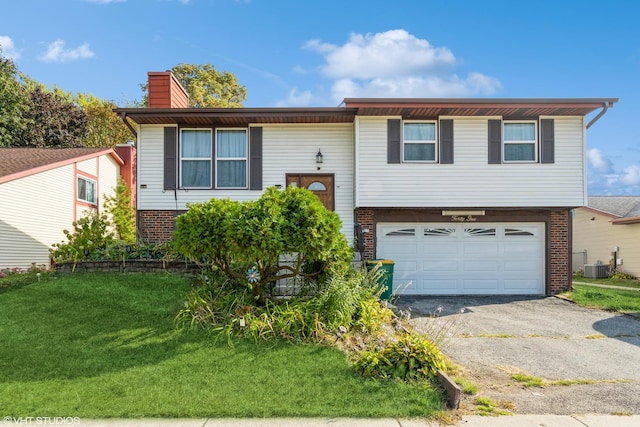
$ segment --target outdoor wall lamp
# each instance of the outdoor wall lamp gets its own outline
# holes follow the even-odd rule
[[[316,155],[316,163],[318,164],[322,164],[323,162],[323,155],[319,149]]]

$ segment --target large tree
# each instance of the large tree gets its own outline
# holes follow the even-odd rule
[[[246,87],[239,84],[235,75],[229,72],[219,72],[213,65],[207,64],[201,65],[181,63],[173,67],[171,71],[185,89],[189,95],[189,103],[191,107],[199,108],[242,107],[246,99]],[[142,84],[141,87],[144,93],[143,105],[148,105],[147,101],[148,93],[148,84]]]
[[[118,144],[122,144],[133,137],[130,131],[119,117],[113,113],[113,109],[118,106],[110,101],[98,98],[91,94],[85,94],[79,93],[73,97],[73,102],[83,110],[87,118],[87,124],[86,133],[83,139],[83,145],[89,147],[112,147]]]
[[[55,92],[47,91],[37,86],[29,95],[29,109],[24,114],[29,126],[24,131],[20,141],[16,141],[13,145],[20,146],[43,147],[84,147],[83,141],[87,131],[87,115],[82,109]]]
[[[22,133],[27,127],[27,122],[23,116],[28,108],[29,101],[26,90],[20,82],[18,70],[14,63],[11,59],[3,57],[0,48],[0,147],[16,145],[15,144],[20,138]]]

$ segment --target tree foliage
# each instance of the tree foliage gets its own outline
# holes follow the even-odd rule
[[[131,192],[122,178],[119,176],[115,191],[114,196],[106,196],[104,204],[106,210],[111,215],[111,219],[116,231],[117,238],[128,244],[133,245],[136,241],[135,207],[133,205],[131,199]]]
[[[188,211],[178,217],[173,239],[174,248],[179,255],[221,271],[228,276],[241,281],[250,288],[255,299],[264,303],[267,284],[282,279],[296,277],[316,279],[323,273],[331,274],[344,271],[349,265],[351,254],[346,238],[341,232],[341,221],[336,213],[328,211],[314,194],[305,189],[290,187],[282,191],[272,187],[257,201],[241,202],[229,200],[213,199],[205,203],[191,204]],[[255,281],[246,276],[252,268],[256,272]],[[290,260],[285,263],[280,263],[282,256]]]
[[[86,133],[83,139],[83,145],[89,147],[113,147],[118,144],[122,144],[134,137],[124,123],[112,110],[118,106],[112,101],[101,99],[91,94],[79,93],[73,97],[73,102],[77,105],[85,112],[87,119]]]
[[[227,71],[221,72],[217,70],[213,65],[209,64],[198,65],[181,63],[173,67],[171,71],[188,93],[190,107],[201,108],[233,108],[242,107],[246,99],[246,87],[239,84],[235,75]],[[148,84],[142,84],[141,87],[143,91],[144,105],[148,105]]]
[[[23,135],[19,145],[37,147],[82,147],[87,127],[87,116],[83,110],[54,92],[48,92],[38,87],[29,94],[29,110],[23,115],[28,122],[28,126]]]
[[[0,48],[0,147],[11,146],[17,141],[19,141],[22,133],[27,128],[27,123],[23,115],[26,111],[28,107],[28,101],[27,92],[18,80],[18,69],[10,58],[4,58]]]
[[[0,51],[0,146],[63,147],[112,147],[134,137],[119,117],[111,111],[117,106],[112,101],[104,100],[90,94],[74,94],[56,87],[52,89],[20,72],[10,59],[2,57]]]

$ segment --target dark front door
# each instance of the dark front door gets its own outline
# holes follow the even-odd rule
[[[287,186],[293,185],[294,186],[308,189],[316,195],[327,209],[333,211],[335,207],[334,198],[334,174],[286,174],[286,180]]]

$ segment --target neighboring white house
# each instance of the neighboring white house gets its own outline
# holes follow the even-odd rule
[[[114,112],[137,123],[138,153],[138,228],[143,240],[162,242],[171,238],[175,216],[185,211],[187,203],[207,201],[212,197],[254,201],[268,186],[298,185],[314,191],[328,208],[336,211],[343,221],[343,232],[365,259],[386,258],[395,260],[394,287],[408,294],[554,294],[569,288],[571,279],[571,209],[586,204],[585,153],[587,129],[618,99],[346,99],[339,108],[188,108],[186,93],[170,72],[149,73],[149,108],[118,108]],[[589,120],[586,116],[598,110],[600,114]]]
[[[131,155],[135,150],[130,146],[123,146],[115,149],[103,148],[0,148],[0,268],[29,268],[32,264],[50,266],[49,250],[52,244],[65,240],[64,229],[72,230],[72,223],[89,211],[103,211],[104,195],[113,196],[119,175],[131,184],[131,175],[127,178],[125,171],[131,172],[131,165],[127,170],[123,157],[136,161]],[[121,149],[122,157],[115,151]]]
[[[574,271],[585,270],[584,265],[590,265],[603,264],[607,266],[615,264],[615,269],[640,277],[640,196],[588,196],[588,205],[575,210],[573,221],[573,233]],[[601,267],[592,270],[602,273]]]

